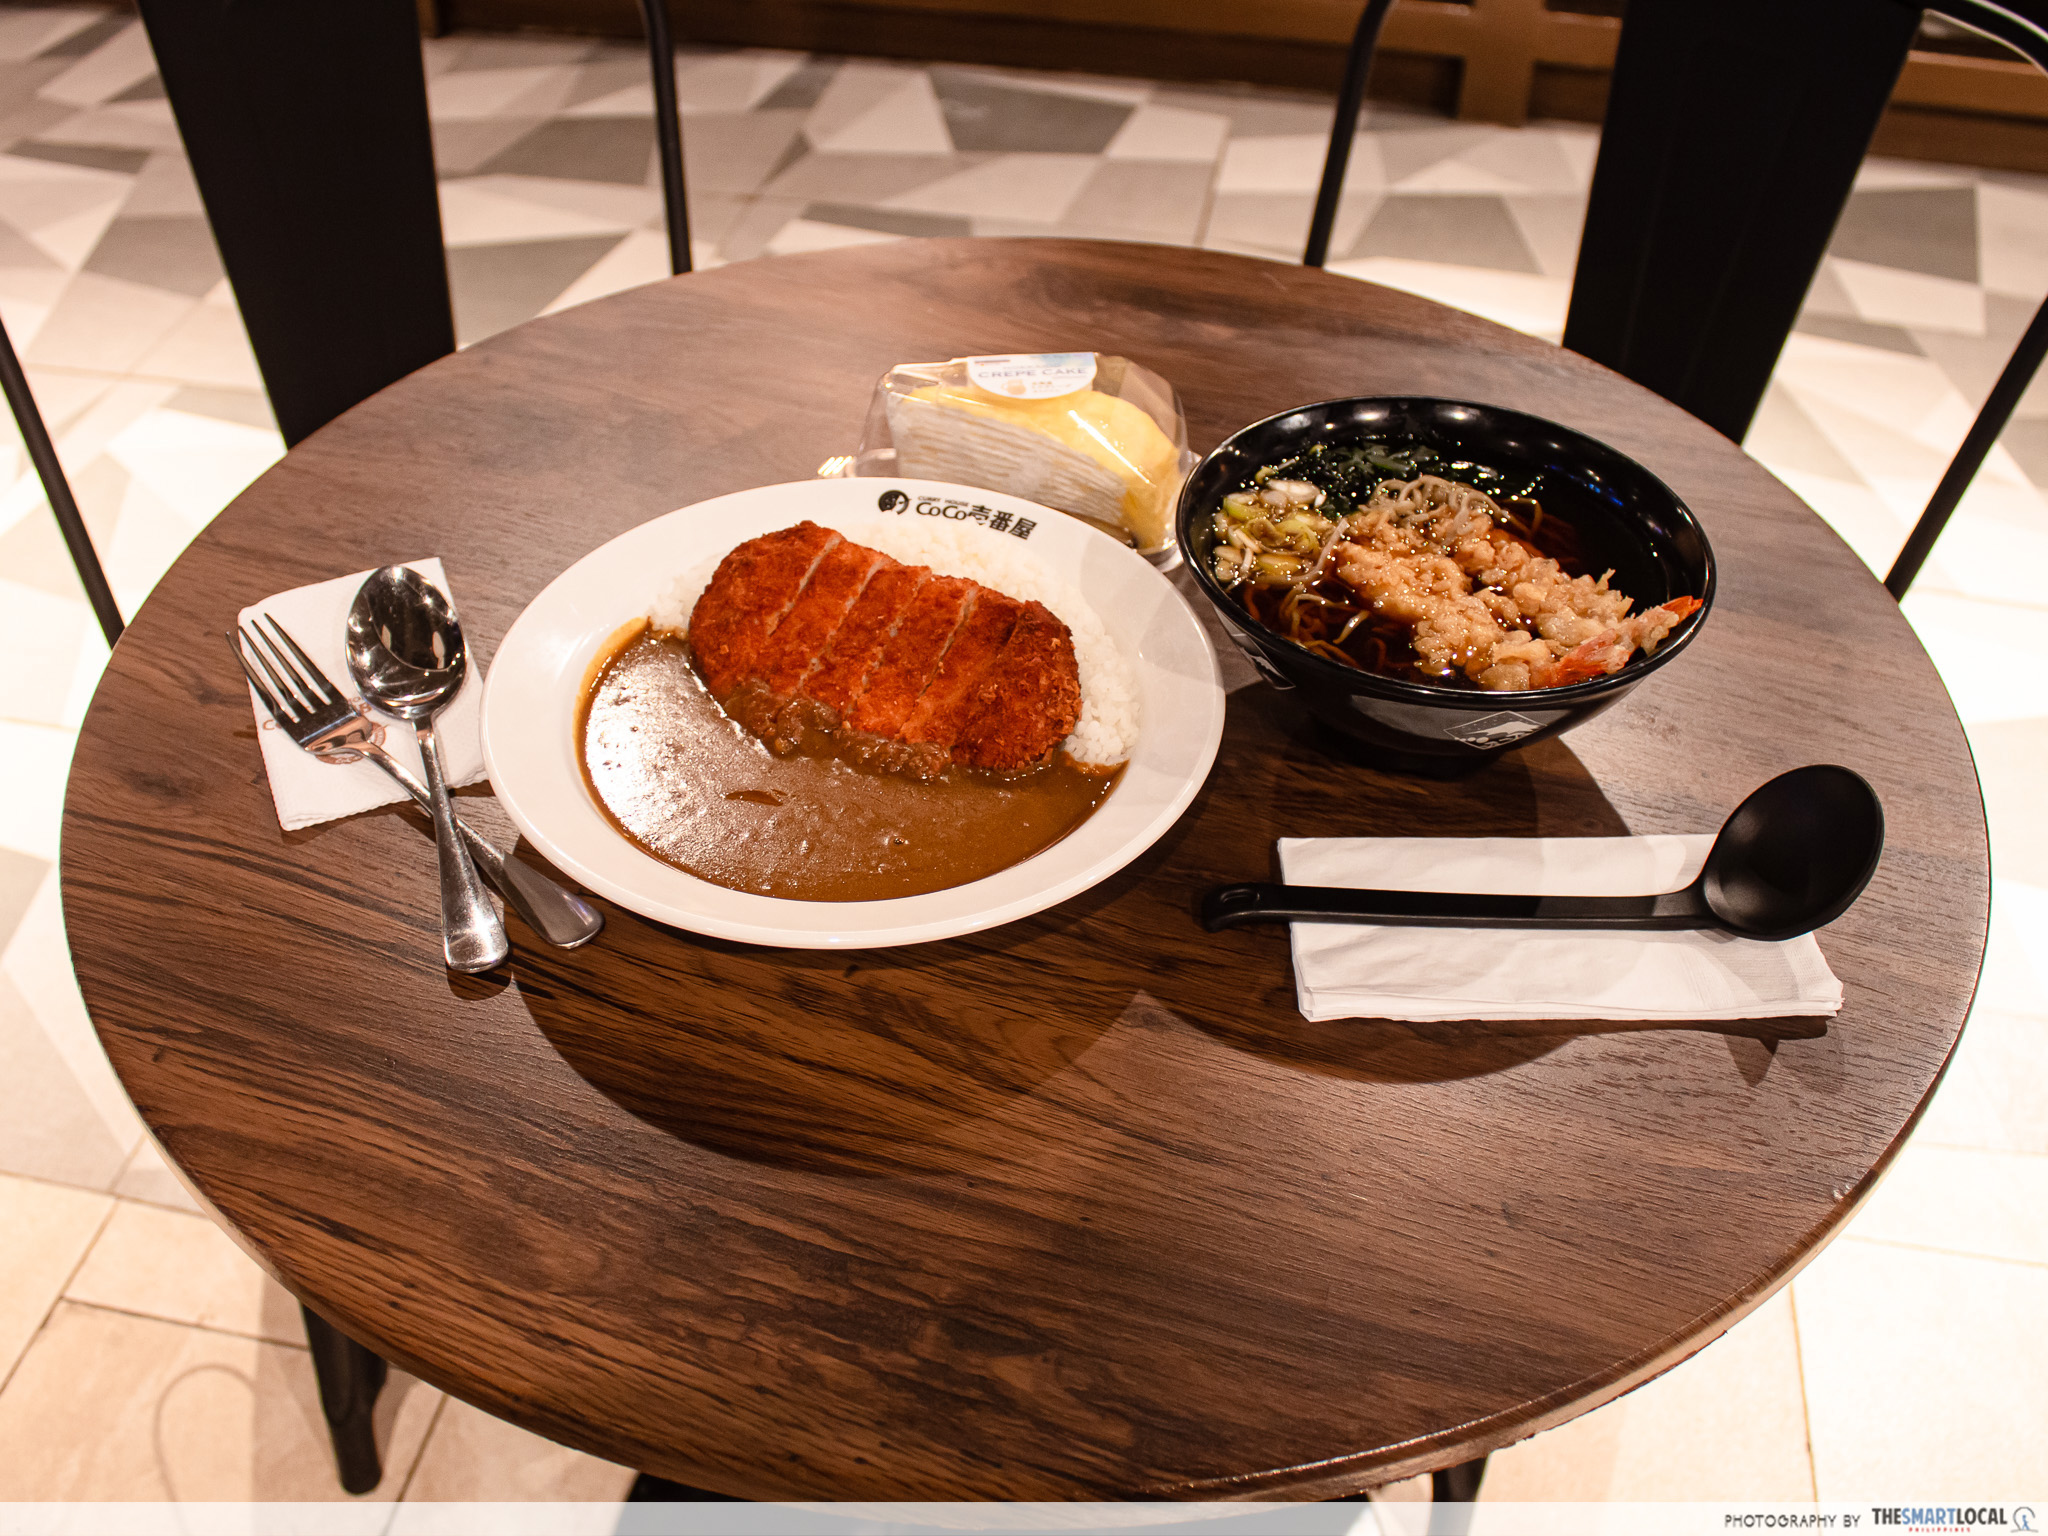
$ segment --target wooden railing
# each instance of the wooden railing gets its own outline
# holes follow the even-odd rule
[[[1459,59],[1462,65],[1456,114],[1462,119],[1517,125],[1527,118],[1537,68],[1541,65],[1604,71],[1612,68],[1621,24],[1613,17],[1547,9],[1542,0],[1475,0],[1462,4],[1441,0],[1399,0],[1390,15],[1380,43],[1385,50]]]
[[[681,36],[732,43],[1058,66],[1168,78],[1212,78],[1219,70],[1239,78],[1325,89],[1334,84],[1362,0],[669,0]],[[1536,108],[1541,114],[1597,118],[1621,29],[1617,17],[1549,7],[1544,0],[1398,0],[1382,35],[1381,54],[1440,60],[1456,82],[1449,104],[1462,119],[1518,125]],[[1991,118],[2036,135],[2003,163],[2048,170],[2048,77],[2018,59],[1915,50],[1893,96],[1894,105],[1954,118],[1952,158],[1969,159],[1979,132],[1968,125]],[[418,0],[426,28],[535,26],[637,37],[641,24],[634,0]],[[1541,89],[1545,75],[1574,77],[1582,85],[1567,107]],[[1619,9],[1596,0],[1576,0],[1590,9]]]
[[[1612,68],[1622,23],[1614,16],[1550,8],[1540,0],[1398,0],[1381,37],[1382,51],[1455,59],[1462,65],[1456,112],[1461,119],[1517,125],[1526,120],[1536,73],[1544,65],[1602,73]],[[859,3],[1085,22],[1117,21],[1167,30],[1250,35],[1343,46],[1356,23],[1359,7],[1355,0],[1274,0],[1250,7],[1239,0],[854,0]],[[2048,77],[2023,60],[1915,50],[1893,95],[1895,104],[2048,120]]]

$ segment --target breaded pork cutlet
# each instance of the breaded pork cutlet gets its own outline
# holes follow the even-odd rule
[[[691,615],[689,630],[690,647],[708,689],[721,700],[753,673],[759,651],[794,603],[819,562],[843,538],[837,533],[806,521],[794,527],[741,543],[722,560]]]
[[[976,689],[953,742],[953,760],[964,765],[1004,772],[1016,771],[1045,759],[1074,729],[1080,715],[1081,697],[1074,646],[1069,628],[1043,604],[1027,602],[1004,647]]]
[[[977,589],[976,583],[960,578],[933,576],[922,585],[870,675],[846,722],[855,730],[894,740],[934,674]]]
[[[817,564],[807,585],[756,655],[753,670],[775,700],[790,699],[838,630],[877,567],[889,557],[849,542],[841,542],[829,550]]]
[[[929,777],[951,763],[1011,773],[1041,765],[1074,730],[1080,711],[1079,675],[1071,636],[1064,623],[1040,602],[1023,602],[966,579],[932,575],[807,523],[742,544],[724,559],[692,616],[690,642],[706,685],[730,715],[780,753],[795,749],[807,728],[831,730],[865,762]]]
[[[802,687],[803,694],[842,717],[852,708],[917,591],[931,573],[923,566],[906,566],[884,557],[884,564],[877,569]]]
[[[988,674],[1025,609],[1023,604],[991,589],[979,588],[967,617],[956,632],[938,668],[899,732],[902,742],[950,747],[976,701],[978,688]]]

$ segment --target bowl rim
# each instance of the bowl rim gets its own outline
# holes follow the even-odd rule
[[[1176,539],[1197,584],[1228,625],[1309,669],[1309,674],[1348,690],[1403,702],[1471,709],[1491,700],[1542,700],[1542,708],[1565,708],[1629,688],[1684,649],[1702,629],[1718,589],[1718,563],[1704,527],[1690,507],[1661,477],[1621,450],[1578,429],[1512,407],[1429,395],[1370,395],[1333,398],[1283,409],[1235,430],[1204,455],[1183,483],[1176,514]],[[1696,533],[1705,557],[1706,576],[1700,606],[1651,656],[1633,658],[1620,671],[1594,679],[1555,687],[1505,692],[1406,681],[1328,661],[1278,633],[1230,598],[1194,550],[1194,484],[1208,465],[1239,440],[1288,416],[1379,402],[1395,405],[1451,406],[1511,418],[1584,442],[1629,464],[1668,499],[1682,521]]]

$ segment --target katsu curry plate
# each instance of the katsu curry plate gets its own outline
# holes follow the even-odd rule
[[[482,736],[493,788],[528,840],[589,889],[647,917],[714,937],[788,947],[877,947],[937,940],[1010,922],[1082,892],[1130,862],[1169,828],[1202,786],[1220,742],[1224,703],[1214,653],[1194,611],[1152,564],[1087,524],[1012,496],[936,483],[874,477],[775,485],[695,504],[646,523],[584,557],[541,593],[509,630],[487,675]]]

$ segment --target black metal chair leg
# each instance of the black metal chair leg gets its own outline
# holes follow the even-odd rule
[[[386,1361],[340,1332],[309,1309],[301,1308],[342,1487],[351,1494],[365,1494],[375,1489],[381,1479],[381,1464],[373,1427],[373,1410],[389,1369]]]
[[[2048,352],[2048,302],[2038,310],[1885,579],[1885,585],[1896,599],[1902,599],[2008,421]]]
[[[417,11],[415,0],[353,0],[346,4],[227,4],[220,0],[137,0],[168,99],[281,434],[288,448],[396,379],[456,350]]]
[[[1920,25],[1919,8],[1857,0],[1662,0],[1627,8],[1587,208],[1562,344],[1662,395],[1736,442],[1747,434]]]
[[[125,625],[9,336],[0,324],[0,383],[63,535],[76,570],[110,648],[118,639]]]
[[[724,1502],[752,1502],[746,1500],[677,1483],[649,1474],[642,1473],[638,1475],[627,1496],[627,1503]]]
[[[655,107],[655,123],[661,164],[672,273],[680,275],[692,271],[680,120],[674,80],[674,55],[665,0],[641,0],[649,49]]]
[[[1431,1473],[1432,1511],[1428,1526],[1428,1536],[1466,1536],[1471,1524],[1471,1506],[1477,1498],[1487,1465],[1487,1458],[1482,1456],[1475,1460]]]
[[[1303,263],[1317,268],[1324,265],[1365,95],[1366,83],[1381,27],[1392,5],[1392,0],[1369,0],[1362,14],[1350,48]]]

